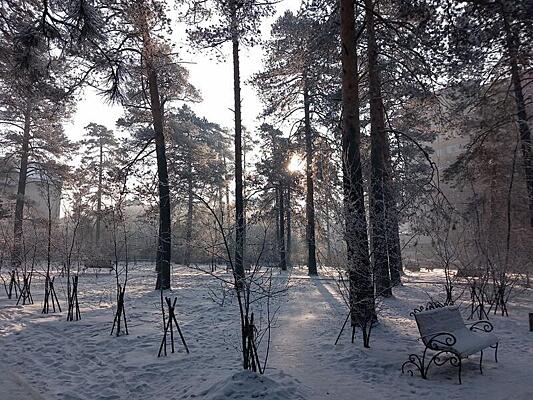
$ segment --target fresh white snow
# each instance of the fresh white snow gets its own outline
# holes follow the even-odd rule
[[[333,345],[347,312],[333,280],[323,276],[309,279],[303,269],[292,271],[288,292],[275,300],[280,307],[272,332],[271,349],[266,374],[261,376],[240,369],[238,313],[235,299],[228,295],[222,307],[213,300],[213,293],[220,292],[220,282],[206,274],[179,266],[174,267],[172,296],[178,296],[176,315],[191,351],[187,355],[177,336],[175,344],[178,353],[156,358],[162,335],[159,293],[153,290],[154,279],[153,264],[133,265],[126,295],[126,309],[130,336],[110,336],[114,313],[114,275],[80,274],[79,293],[82,321],[66,322],[66,312],[46,315],[41,314],[43,287],[41,277],[35,277],[32,291],[36,305],[17,306],[3,294],[0,299],[0,400],[23,399],[107,399],[267,399],[271,400],[374,399],[499,399],[533,400],[533,333],[528,332],[528,312],[533,312],[533,294],[531,290],[520,289],[509,305],[509,317],[491,316],[496,335],[500,338],[499,363],[495,363],[491,349],[484,354],[484,375],[479,375],[477,354],[463,364],[463,385],[457,383],[456,369],[449,366],[430,369],[428,381],[417,376],[401,375],[400,367],[410,353],[423,351],[415,322],[409,315],[413,308],[426,302],[429,294],[436,295],[442,291],[436,283],[443,280],[441,271],[409,273],[403,286],[395,290],[395,297],[380,304],[380,324],[373,329],[370,349],[363,349],[359,330],[354,344],[350,343],[350,328],[345,331],[338,345]],[[57,294],[64,300],[65,281],[56,277]],[[464,293],[463,316],[467,317],[468,295]],[[276,274],[275,279],[283,283],[289,276]]]

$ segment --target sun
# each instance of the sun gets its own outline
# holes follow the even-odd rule
[[[304,167],[302,158],[297,154],[293,154],[287,166],[287,170],[292,173],[303,172]]]

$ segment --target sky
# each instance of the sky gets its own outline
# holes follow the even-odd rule
[[[210,121],[231,129],[234,124],[233,111],[233,78],[232,59],[230,55],[231,48],[230,44],[225,45],[222,52],[227,56],[221,61],[217,59],[212,51],[206,50],[191,50],[185,32],[185,26],[178,26],[174,30],[173,41],[178,47],[183,46],[184,51],[181,57],[190,73],[190,82],[201,92],[203,100],[201,103],[188,103],[198,115],[205,117]],[[72,120],[65,124],[65,129],[69,137],[74,140],[78,140],[83,135],[85,126],[93,121],[114,130],[116,120],[121,116],[122,110],[121,106],[108,104],[92,89],[88,88],[84,90]],[[257,118],[262,110],[262,105],[253,87],[247,83],[250,77],[262,68],[263,49],[259,45],[252,48],[241,48],[240,57],[241,65],[241,96],[243,123],[252,133],[255,127],[259,125]],[[282,0],[276,7],[276,15],[263,22],[262,32],[269,34],[272,22],[287,9],[295,11],[300,7],[300,0]]]

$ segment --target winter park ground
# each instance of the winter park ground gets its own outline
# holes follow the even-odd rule
[[[362,349],[360,333],[352,345],[347,330],[336,347],[334,342],[346,314],[346,309],[333,281],[323,276],[309,279],[303,270],[294,270],[290,276],[276,273],[275,279],[282,282],[289,279],[289,291],[277,300],[280,307],[272,332],[271,349],[265,376],[240,371],[238,318],[236,302],[228,293],[223,307],[216,303],[214,294],[220,293],[220,282],[206,274],[179,266],[174,266],[172,295],[178,297],[176,314],[190,349],[187,355],[178,339],[176,344],[179,351],[166,357],[156,358],[162,335],[159,294],[153,290],[154,274],[152,265],[144,264],[132,267],[126,299],[129,335],[117,337],[110,335],[114,312],[114,275],[86,273],[80,276],[79,296],[82,310],[82,320],[67,323],[65,313],[41,315],[43,285],[38,276],[31,287],[36,304],[21,306],[3,296],[0,302],[0,400],[23,399],[256,399],[284,400],[303,399],[504,399],[533,400],[533,333],[528,332],[527,312],[533,312],[533,290],[519,289],[509,305],[509,317],[490,316],[500,340],[499,363],[495,363],[491,351],[485,352],[483,376],[478,373],[478,356],[473,356],[463,364],[463,385],[458,385],[456,370],[449,365],[431,370],[429,380],[401,373],[400,368],[410,353],[422,351],[415,322],[409,314],[413,308],[426,302],[429,294],[441,293],[437,283],[443,280],[442,271],[410,273],[404,278],[404,285],[396,289],[394,298],[385,300],[380,307],[379,325],[374,328],[370,349]],[[57,277],[56,288],[60,297],[64,298],[64,281]],[[463,315],[468,305],[464,295]]]

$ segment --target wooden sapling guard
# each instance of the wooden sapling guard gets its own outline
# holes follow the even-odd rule
[[[254,324],[254,315],[252,311],[249,321],[247,317],[245,318],[244,335],[244,342],[246,346],[245,369],[248,369],[254,372],[258,372],[262,374],[264,372],[261,368],[256,345],[255,338],[257,330]]]
[[[167,334],[170,330],[171,353],[175,353],[174,342],[174,332],[173,330],[175,325],[180,336],[182,342],[184,346],[187,353],[189,353],[189,350],[185,340],[175,316],[175,307],[177,299],[175,297],[172,303],[170,297],[165,297],[168,309],[168,318],[166,321],[164,329],[164,335],[158,352],[158,356],[160,358],[162,351],[165,357],[167,354]]]
[[[19,305],[19,304],[22,299],[22,305],[30,304],[34,303],[30,288],[31,286],[32,275],[30,272],[29,274],[23,273],[23,285],[21,290],[16,304]]]
[[[18,277],[15,270],[12,270],[10,274],[10,279],[9,288],[7,292],[7,295],[10,300],[12,298],[13,290],[14,289],[16,299],[17,297],[17,300],[19,295],[20,289],[20,285],[18,281]]]
[[[123,288],[119,283],[117,286],[117,308],[111,332],[112,336],[116,326],[116,337],[120,336],[121,328],[121,322],[123,318],[125,331],[124,334],[127,335],[129,334],[127,324],[124,305],[124,299],[125,287]]]
[[[55,277],[51,277],[47,273],[45,281],[45,292],[42,313],[47,315],[50,311],[50,300],[52,304],[52,312],[56,313],[56,306],[57,304],[58,311],[61,312],[61,307],[57,295],[55,291],[54,284]]]
[[[78,296],[77,292],[78,286],[78,276],[74,275],[72,278],[72,291],[68,300],[68,306],[67,321],[72,321],[81,319],[81,315],[78,302]]]
[[[471,286],[471,311],[468,320],[472,319],[476,316],[478,320],[489,319],[488,314],[485,309],[485,293],[483,287],[477,284],[474,280]]]

